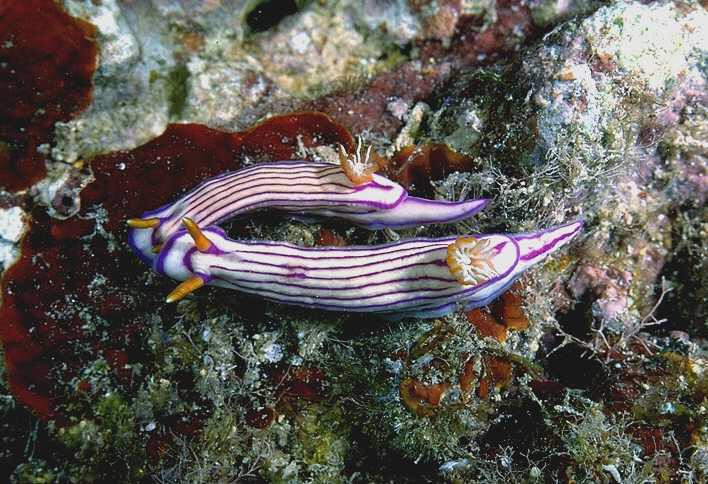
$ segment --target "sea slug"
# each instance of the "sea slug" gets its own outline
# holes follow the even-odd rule
[[[236,241],[228,238],[221,228],[213,226],[202,229],[187,217],[183,221],[185,229],[174,233],[165,243],[154,263],[155,271],[182,282],[167,298],[168,302],[176,301],[204,285],[220,286],[258,295],[272,301],[327,310],[377,313],[396,319],[404,317],[435,317],[451,312],[459,305],[468,309],[485,305],[502,293],[528,268],[571,240],[582,228],[582,220],[532,233],[513,235],[500,234],[403,240],[395,243],[375,246],[325,247],[306,248],[287,243],[268,241]]]
[[[337,217],[370,229],[389,227],[400,228],[426,224],[455,222],[471,216],[487,205],[488,200],[482,199],[453,202],[423,199],[411,196],[398,184],[382,176],[372,174],[377,165],[370,164],[368,151],[362,154],[360,147],[352,156],[340,151],[340,165],[302,161],[283,161],[259,164],[237,171],[224,174],[207,180],[174,202],[142,214],[142,218],[129,220],[129,244],[146,263],[152,263],[164,242],[182,227],[182,220],[185,216],[204,228],[253,210],[278,209],[298,218]]]

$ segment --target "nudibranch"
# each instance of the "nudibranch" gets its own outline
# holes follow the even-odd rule
[[[428,239],[421,238],[374,246],[327,247],[306,248],[287,243],[270,241],[238,241],[228,238],[221,228],[214,226],[202,228],[186,217],[182,222],[185,229],[176,232],[168,238],[154,263],[155,271],[183,282],[167,297],[167,302],[175,302],[203,285],[219,286],[257,295],[276,302],[328,310],[378,313],[394,319],[405,317],[436,317],[449,313],[459,306],[469,309],[485,305],[502,293],[526,270],[571,240],[582,228],[582,220],[536,232],[513,235],[498,234]]]
[[[135,251],[145,262],[152,263],[164,242],[182,228],[182,220],[186,217],[205,228],[250,211],[264,209],[277,209],[295,216],[340,218],[370,229],[385,228],[402,228],[434,223],[450,223],[470,217],[486,205],[489,200],[479,199],[454,202],[431,200],[410,196],[402,186],[373,172],[380,167],[371,161],[370,151],[362,154],[361,147],[351,156],[340,150],[340,164],[292,160],[258,164],[241,170],[220,175],[205,181],[173,203],[142,214],[142,218],[129,220],[129,242]]]

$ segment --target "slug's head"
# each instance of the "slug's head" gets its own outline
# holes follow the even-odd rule
[[[460,237],[447,247],[447,263],[451,273],[461,284],[468,285],[478,285],[497,276],[498,274],[494,261],[495,252],[491,240],[487,239],[479,239],[472,236]]]
[[[162,245],[155,243],[156,232],[160,225],[161,220],[155,217],[148,218],[130,219],[126,222],[129,228],[128,233],[128,240],[129,244],[135,253],[146,263],[152,264],[160,250]]]
[[[158,272],[174,279],[183,280],[165,299],[169,303],[178,301],[190,293],[208,283],[211,279],[204,263],[200,259],[200,255],[207,254],[216,254],[221,253],[210,238],[224,237],[223,231],[217,227],[207,229],[203,231],[189,217],[182,220],[184,229],[177,232],[166,241],[154,264],[154,269]]]
[[[180,203],[169,204],[154,210],[144,213],[142,218],[127,219],[128,231],[128,240],[129,244],[135,253],[145,262],[152,265],[157,258],[164,244],[174,232],[180,229],[180,212],[185,210]]]

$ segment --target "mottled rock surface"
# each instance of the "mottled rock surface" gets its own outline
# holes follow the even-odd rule
[[[707,379],[708,295],[706,194],[708,14],[698,2],[456,0],[276,1],[228,0],[32,0],[29,13],[0,0],[0,14],[12,12],[27,39],[49,16],[68,41],[53,58],[50,42],[38,46],[0,37],[0,92],[19,93],[19,104],[0,109],[0,270],[3,274],[0,330],[4,359],[0,369],[0,478],[14,482],[549,482],[701,482],[708,477]],[[127,248],[124,220],[168,202],[210,175],[269,159],[333,160],[338,143],[353,148],[352,133],[390,160],[384,172],[416,195],[449,200],[484,197],[493,201],[483,213],[456,225],[370,232],[341,223],[300,223],[268,213],[225,227],[236,237],[277,239],[308,246],[382,243],[404,237],[529,230],[583,217],[586,225],[578,241],[528,274],[490,306],[433,320],[409,319],[395,324],[372,316],[293,309],[221,289],[204,290],[172,307],[162,303],[173,282],[152,273]],[[56,90],[40,91],[44,71],[58,75]],[[326,113],[289,115],[300,110]]]

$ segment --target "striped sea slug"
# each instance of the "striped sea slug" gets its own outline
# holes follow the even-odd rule
[[[379,167],[369,161],[368,152],[362,154],[360,148],[352,156],[340,151],[340,165],[302,161],[286,161],[264,163],[209,179],[174,202],[143,214],[141,219],[129,220],[129,242],[137,254],[146,262],[152,263],[162,244],[180,229],[183,217],[189,218],[202,227],[207,227],[250,211],[264,209],[277,209],[296,216],[341,218],[370,229],[387,227],[400,228],[433,223],[449,223],[469,217],[484,207],[489,201],[482,199],[453,202],[430,200],[409,196],[404,188],[391,180],[373,173]]]
[[[167,297],[168,302],[176,301],[203,285],[220,286],[258,295],[276,302],[329,310],[378,313],[395,318],[411,316],[434,317],[451,312],[458,306],[472,308],[485,305],[505,290],[528,268],[571,240],[581,229],[583,222],[579,221],[537,232],[515,235],[498,234],[430,239],[410,239],[386,245],[306,248],[286,243],[267,241],[237,241],[229,239],[219,227],[207,227],[203,231],[190,219],[184,218],[183,223],[187,230],[175,232],[166,242],[154,264],[156,271],[183,282]]]

